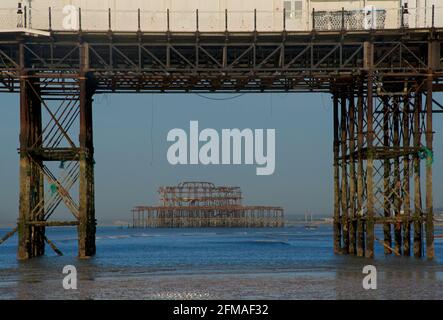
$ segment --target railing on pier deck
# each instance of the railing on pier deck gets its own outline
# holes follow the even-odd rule
[[[175,11],[115,10],[108,9],[96,10],[76,9],[68,29],[65,24],[68,13],[59,8],[49,8],[45,10],[25,7],[21,10],[13,9],[0,9],[0,30],[12,30],[24,28],[49,31],[81,30],[86,32],[92,31],[135,32],[192,32],[196,31],[205,32],[252,32],[311,31],[389,29],[414,28],[443,28],[443,7],[433,7],[419,8],[389,8],[370,11],[341,9],[336,11],[313,11],[293,10],[287,13],[285,10],[267,11],[252,10],[246,11],[207,11],[201,10]]]

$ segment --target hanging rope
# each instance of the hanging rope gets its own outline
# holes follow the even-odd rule
[[[422,147],[419,152],[418,154],[421,160],[422,158],[422,160],[426,159],[426,162],[427,166],[431,166],[433,163],[433,151],[426,147]]]
[[[323,109],[326,111],[328,110],[328,108],[324,100],[324,93],[321,93],[320,95]]]
[[[271,91],[270,96],[270,116],[272,119],[273,115],[273,95]]]
[[[154,95],[155,94],[151,93],[151,113],[150,132],[150,136],[151,154],[150,165],[152,168],[154,157],[154,145],[153,136],[154,118]]]
[[[102,93],[104,94],[99,95],[100,99],[96,99],[95,102],[97,104],[102,105],[104,101],[105,103],[105,105],[109,105],[108,95],[106,93]]]
[[[244,95],[246,93],[241,93],[237,95],[229,97],[223,98],[217,98],[209,97],[199,93],[194,93],[198,96],[209,100],[214,100],[218,101],[229,100],[235,99]]]

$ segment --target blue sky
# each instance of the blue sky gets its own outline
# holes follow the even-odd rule
[[[332,213],[332,112],[330,95],[325,94],[264,93],[241,95],[229,100],[212,100],[234,96],[229,95],[163,94],[128,94],[96,95],[94,105],[95,172],[96,194],[96,213],[99,223],[108,223],[114,220],[129,220],[130,210],[134,205],[158,205],[157,188],[161,185],[174,185],[188,180],[208,181],[222,185],[234,185],[242,187],[245,204],[270,205],[283,206],[287,215],[303,215],[308,211],[318,215],[328,215]],[[203,165],[171,166],[166,159],[167,150],[171,143],[166,140],[167,132],[174,128],[182,128],[188,132],[190,120],[198,120],[200,129],[213,128],[220,132],[225,128],[276,128],[276,169],[272,176],[256,176],[255,166],[247,165]],[[2,94],[0,120],[0,224],[12,223],[17,219],[18,205],[18,152],[19,113],[18,94]],[[434,122],[435,137],[434,188],[435,207],[443,206],[441,196],[443,189],[442,159],[443,153],[443,116],[436,115]],[[62,209],[57,215],[58,220],[69,215]]]

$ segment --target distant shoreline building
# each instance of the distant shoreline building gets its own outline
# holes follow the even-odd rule
[[[216,186],[212,183],[206,182],[183,182],[175,186],[164,186],[159,188],[160,202],[161,206],[137,206],[132,209],[134,228],[148,228],[219,227],[284,227],[284,211],[282,207],[262,206],[246,206],[242,204],[242,193],[240,187],[226,186]]]

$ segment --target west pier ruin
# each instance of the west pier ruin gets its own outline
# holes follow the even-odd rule
[[[240,187],[230,186],[216,186],[212,183],[208,182],[183,182],[175,186],[163,186],[159,188],[160,206],[137,206],[132,209],[134,228],[158,228],[213,227],[248,227],[252,228],[263,227],[284,227],[284,210],[282,207],[268,206],[258,206],[242,205],[243,196]]]

